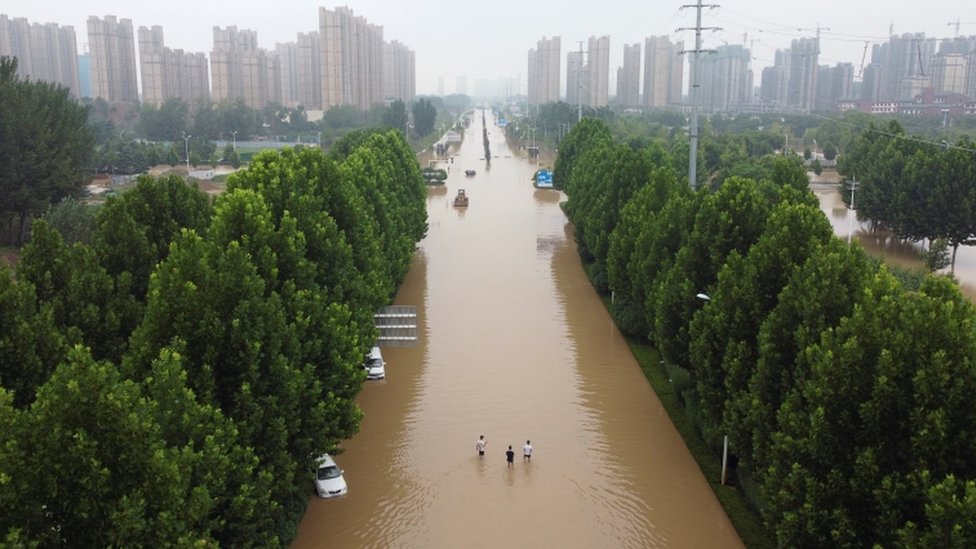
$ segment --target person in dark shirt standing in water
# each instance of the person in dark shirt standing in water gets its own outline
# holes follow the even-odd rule
[[[509,445],[508,449],[506,452],[507,463],[508,467],[514,467],[514,457],[515,453],[513,450],[511,445]]]

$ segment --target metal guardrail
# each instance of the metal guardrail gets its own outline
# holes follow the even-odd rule
[[[418,340],[418,327],[416,306],[386,306],[374,315],[375,324],[379,333],[377,343],[380,346],[402,347],[415,346]]]

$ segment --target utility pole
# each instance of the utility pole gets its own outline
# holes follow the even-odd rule
[[[190,163],[188,145],[189,140],[193,135],[187,135],[184,131],[182,135],[185,142],[185,149],[186,161],[187,175],[188,179],[190,175]]]
[[[702,4],[702,0],[697,0],[696,4],[686,4],[680,8],[696,8],[696,26],[692,28],[680,28],[676,31],[695,30],[695,50],[682,50],[678,54],[693,53],[691,92],[692,108],[689,132],[690,143],[689,154],[689,185],[692,190],[696,190],[697,168],[698,126],[699,92],[699,54],[703,52],[716,53],[716,50],[701,50],[701,30],[720,30],[720,27],[702,27],[701,21],[702,17],[702,9],[707,7],[711,9],[719,6],[715,4]]]

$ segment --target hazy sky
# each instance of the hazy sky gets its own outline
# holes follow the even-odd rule
[[[384,28],[384,39],[400,41],[416,52],[417,93],[438,93],[438,77],[444,77],[444,93],[453,93],[458,75],[467,75],[469,93],[477,79],[511,78],[518,80],[524,93],[528,50],[542,37],[560,36],[563,89],[565,85],[566,53],[591,36],[610,35],[611,91],[615,88],[616,68],[620,66],[624,44],[642,43],[646,36],[669,34],[673,40],[684,39],[686,49],[694,48],[694,32],[675,29],[695,26],[695,9],[682,9],[680,1],[650,0],[483,0],[351,0],[338,5],[314,0],[124,0],[31,0],[6,2],[0,13],[40,23],[52,22],[74,27],[81,48],[87,40],[86,19],[92,15],[132,19],[133,27],[162,25],[167,47],[209,54],[212,47],[212,28],[230,26],[257,31],[259,46],[272,50],[276,42],[295,42],[297,32],[318,31],[318,7],[350,6],[354,13]],[[821,64],[854,63],[855,78],[859,75],[865,44],[886,41],[890,24],[896,34],[922,32],[928,37],[954,37],[957,28],[948,24],[960,20],[959,35],[976,35],[976,1],[940,0],[915,1],[889,0],[731,1],[715,1],[720,7],[703,11],[703,26],[723,29],[703,33],[703,48],[741,43],[751,44],[756,83],[763,67],[772,65],[775,49],[787,47],[792,39],[815,36],[818,23],[821,28]],[[869,46],[865,63],[871,60]]]

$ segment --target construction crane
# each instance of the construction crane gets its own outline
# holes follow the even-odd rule
[[[826,27],[821,27],[818,22],[816,28],[797,28],[796,30],[800,32],[807,32],[816,31],[816,54],[819,55],[820,53],[820,37],[821,31],[831,31],[831,29]]]
[[[976,23],[970,22],[962,22],[957,18],[956,22],[951,22],[947,23],[947,26],[955,26],[955,37],[959,37],[960,25],[972,25]]]

